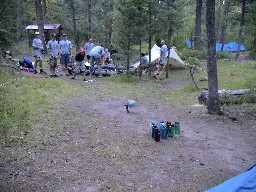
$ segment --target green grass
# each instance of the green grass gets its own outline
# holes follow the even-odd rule
[[[253,67],[253,63],[250,62],[241,64],[236,62],[219,62],[218,65],[218,75],[219,89],[228,89],[232,90],[241,89],[256,88],[256,79],[255,70]]]
[[[0,88],[0,134],[2,138],[7,135],[16,135],[18,138],[20,134],[28,131],[32,125],[41,120],[41,114],[46,114],[57,106],[62,101],[68,98],[83,96],[91,97],[90,84],[76,84],[68,79],[58,78],[53,79],[49,78],[35,78],[23,77],[15,80],[14,76],[18,74],[7,68],[0,68],[0,82],[2,83],[10,80],[14,80],[7,85]],[[114,96],[134,99],[152,103],[153,106],[155,101],[167,104],[176,105],[188,105],[192,100],[196,102],[198,96],[204,88],[208,88],[208,83],[199,81],[202,76],[207,76],[203,71],[199,70],[195,72],[194,77],[200,90],[198,91],[192,82],[188,68],[179,67],[181,66],[175,62],[171,62],[173,63],[168,79],[163,79],[160,83],[151,78],[144,78],[140,79],[136,76],[124,75],[110,77],[102,79],[101,82],[106,88],[94,87],[97,93],[94,97],[100,99],[106,96]],[[226,62],[222,61],[218,63],[218,75],[219,89],[228,89],[232,90],[237,89],[256,88],[256,81],[255,70],[252,63],[246,63],[242,64],[234,62]],[[172,80],[178,83],[185,79],[187,83],[176,89],[168,88],[164,85]],[[111,89],[106,87],[114,87]],[[250,110],[255,110],[255,107]],[[245,101],[244,99],[241,103]]]
[[[61,96],[56,98],[56,94],[63,95],[63,91],[69,88],[68,83],[64,84],[60,79],[56,80],[55,79],[35,78],[24,77],[14,81],[7,86],[1,87],[0,92],[0,113],[1,119],[0,124],[0,131],[4,137],[7,133],[16,134],[21,132],[27,132],[31,125],[40,120],[40,115],[54,108]],[[72,90],[67,94],[72,95]],[[79,93],[79,91],[77,90],[73,92]]]

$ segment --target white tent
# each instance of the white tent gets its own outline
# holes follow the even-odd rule
[[[159,47],[155,44],[151,49],[151,61],[150,63],[155,61],[156,60],[160,58],[160,47]],[[175,50],[177,48],[173,47],[170,50],[170,52],[169,57],[174,59],[178,61],[183,64],[184,64],[184,63],[178,55]],[[140,65],[140,61],[136,62],[135,64],[131,65],[132,68],[136,68]],[[149,55],[146,55],[146,56],[149,61]]]
[[[172,58],[173,58],[183,64],[185,64],[178,55],[176,51],[174,50],[177,48],[173,47],[170,49],[170,53],[169,57]]]

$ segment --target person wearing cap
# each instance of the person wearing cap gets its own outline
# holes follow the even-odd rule
[[[73,63],[73,68],[75,69],[75,73],[74,73],[72,78],[70,79],[75,79],[76,75],[77,74],[81,72],[83,73],[83,80],[86,81],[85,74],[85,69],[86,71],[85,64],[85,49],[81,47],[80,46],[79,52],[80,53],[76,54],[75,59],[75,63]]]
[[[62,71],[67,74],[65,75],[68,76],[69,76],[68,69],[68,64],[70,63],[72,55],[72,44],[67,38],[67,34],[63,34],[63,41],[62,39],[59,43],[59,52],[61,57],[60,59],[60,63],[62,67]]]
[[[41,50],[45,49],[43,47],[43,46],[42,42],[39,37],[39,32],[35,32],[35,37],[32,42],[33,54],[33,55],[35,58],[35,69],[34,73],[36,74],[38,73],[36,69],[37,69],[37,68],[38,63],[40,68],[40,72],[41,74],[45,74],[47,73],[43,70],[42,65],[42,54]]]
[[[90,64],[93,69],[95,64],[96,65],[98,66],[98,70],[99,76],[97,77],[101,78],[102,76],[102,68],[101,63],[102,65],[102,59],[104,55],[105,54],[104,49],[102,45],[98,46],[95,46],[90,52]]]
[[[58,77],[56,73],[57,61],[58,56],[59,52],[59,45],[57,40],[56,39],[57,36],[54,32],[52,35],[52,39],[47,43],[47,47],[49,55],[50,72],[50,77]]]
[[[168,63],[167,62],[168,54],[168,49],[166,45],[164,40],[161,40],[161,45],[162,45],[160,49],[160,60],[158,66],[158,73],[160,73],[163,68],[164,64]]]
[[[90,57],[90,52],[93,48],[94,46],[92,38],[89,39],[89,40],[84,46],[86,53],[87,60],[89,63]]]

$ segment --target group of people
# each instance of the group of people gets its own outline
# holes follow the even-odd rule
[[[69,76],[68,70],[68,66],[70,62],[72,62],[72,66],[74,70],[74,74],[72,79],[75,79],[77,74],[81,72],[83,73],[84,79],[86,82],[85,75],[86,71],[85,62],[89,63],[92,69],[96,64],[98,67],[98,77],[101,78],[102,76],[102,64],[108,64],[112,62],[110,58],[110,53],[107,48],[105,48],[101,45],[95,46],[91,37],[88,42],[83,46],[85,47],[80,47],[79,52],[75,55],[72,54],[72,49],[73,45],[67,38],[67,34],[62,34],[63,38],[61,41],[57,41],[57,36],[54,32],[52,35],[52,39],[47,43],[47,47],[49,55],[50,73],[50,77],[57,77],[56,71],[57,65],[57,60],[60,55],[60,63],[62,70],[62,72]],[[39,73],[45,73],[42,67],[42,54],[43,46],[42,42],[39,37],[39,32],[35,32],[35,38],[33,39],[32,46],[34,50],[35,64],[35,73],[38,73],[37,68],[38,64],[40,69]],[[157,71],[158,75],[163,69],[163,65],[167,63],[168,53],[168,49],[166,45],[164,40],[161,40],[160,57],[159,62],[157,66]],[[145,54],[142,52],[142,59],[141,68],[144,69],[149,67],[149,61],[145,58]]]
[[[85,75],[86,71],[85,62],[89,62],[91,67],[97,64],[98,68],[98,77],[101,78],[102,76],[101,70],[102,72],[101,63],[107,64],[113,61],[110,58],[110,53],[107,48],[105,48],[101,45],[95,46],[91,37],[88,42],[84,46],[79,48],[79,52],[75,56],[72,52],[73,44],[67,39],[67,34],[63,34],[63,39],[58,42],[57,40],[57,36],[54,32],[52,35],[52,39],[47,43],[47,47],[49,55],[50,73],[50,77],[59,77],[56,73],[57,64],[57,60],[60,55],[60,63],[62,70],[62,72],[69,76],[68,70],[68,66],[72,61],[72,65],[74,72],[72,79],[75,79],[76,75],[81,72],[83,73],[84,79],[86,82]],[[39,37],[39,32],[35,32],[35,38],[33,39],[32,46],[34,50],[33,55],[35,58],[35,73],[38,73],[37,66],[40,68],[39,73],[46,73],[42,67],[42,54],[43,46],[42,42]]]

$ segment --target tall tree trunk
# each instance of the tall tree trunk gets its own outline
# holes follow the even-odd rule
[[[41,0],[35,0],[36,13],[37,17],[37,21],[38,29],[40,34],[40,38],[43,44],[44,50],[47,51],[45,39],[44,32],[44,22],[43,11],[42,7]]]
[[[149,36],[149,42],[148,46],[150,47],[148,47],[149,53],[149,75],[150,77],[152,72],[151,59],[151,51],[152,43],[151,45],[152,37],[152,4],[153,3],[149,2],[148,17],[149,15],[149,33],[148,38]]]
[[[92,7],[92,0],[88,0],[88,10],[87,14],[88,22],[88,38],[91,38],[92,32],[92,19],[91,17],[92,13],[92,9],[91,11]]]
[[[76,20],[76,13],[74,5],[74,3],[75,5],[74,0],[71,0],[70,3],[72,18],[73,27],[75,39],[76,48],[77,52],[79,48],[79,42],[77,29]]]
[[[207,0],[206,7],[206,21],[207,33],[208,47],[207,62],[208,78],[209,98],[207,105],[208,107],[208,112],[211,114],[221,114],[219,98],[218,93],[218,82],[217,75],[216,54],[216,50],[215,46],[216,42],[215,31],[215,0]]]
[[[43,16],[45,19],[47,9],[47,5],[46,0],[43,0]]]
[[[202,0],[196,0],[196,13],[195,28],[194,45],[194,49],[197,50],[199,50],[201,46],[201,30],[202,14]]]
[[[170,62],[170,48],[171,42],[172,30],[170,25],[170,29],[168,31],[168,40],[167,38],[168,43],[167,47],[168,53],[167,61],[166,66],[167,64],[166,69],[166,78],[170,77],[169,76]]]
[[[242,0],[241,11],[241,15],[240,24],[238,36],[238,46],[236,56],[236,60],[238,60],[240,53],[241,42],[243,29],[245,24],[245,12],[246,0]]]
[[[108,33],[108,44],[111,45],[112,45],[112,41],[113,29],[113,16],[110,21]],[[110,8],[110,11],[113,12],[114,12],[114,4],[112,4]]]
[[[221,29],[220,40],[221,45],[222,43],[221,51],[223,51],[225,42],[225,40],[227,25],[228,18],[229,8],[230,7],[228,1],[228,0],[225,1],[223,16],[222,17]]]
[[[169,76],[170,62],[170,56],[169,58],[170,53],[171,39],[172,41],[171,37],[173,32],[173,27],[171,23],[170,24],[167,35],[168,35],[167,44],[168,54],[166,66],[166,78],[170,77]],[[168,8],[170,8],[172,4],[172,2],[173,4],[175,0],[168,0]],[[169,13],[167,18],[169,22],[171,20],[170,16],[171,17]]]

